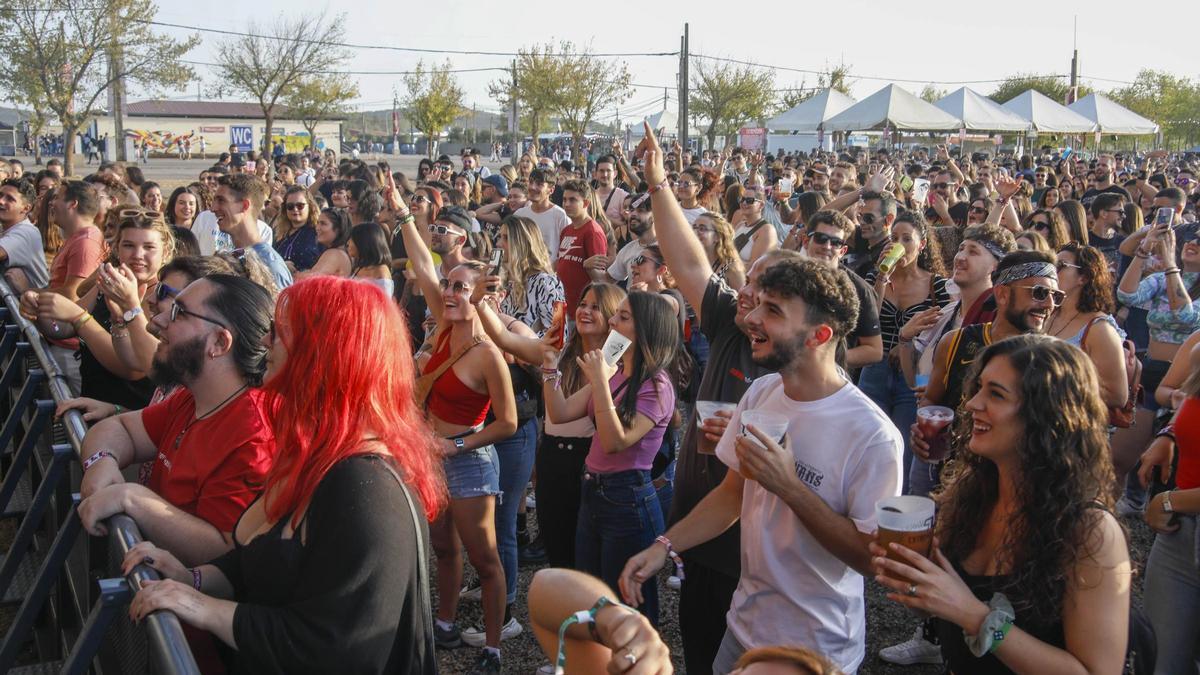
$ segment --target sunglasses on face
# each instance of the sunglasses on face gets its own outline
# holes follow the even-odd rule
[[[969,209],[969,213],[973,213],[982,214],[988,212],[983,207],[975,206],[971,206]]]
[[[662,264],[660,261],[650,256],[643,254],[636,257],[633,261],[633,266],[639,266],[647,262],[653,262],[656,266]]]
[[[431,233],[444,236],[447,235],[458,235],[459,233],[443,225],[431,225],[429,229]]]
[[[473,289],[470,285],[460,281],[456,281],[452,283],[446,279],[439,280],[439,285],[442,291],[451,290],[454,294],[459,295],[468,293]]]
[[[169,320],[172,324],[176,321],[179,315],[191,316],[216,325],[228,330],[227,326],[223,322],[191,311],[187,309],[177,301],[172,306],[169,315]]]
[[[750,205],[756,202],[760,201],[760,199],[756,197],[752,196],[743,196],[740,200],[741,205]]]
[[[840,248],[846,245],[843,239],[819,232],[815,232],[811,235],[811,239],[816,245],[821,246],[830,245],[834,248]]]
[[[862,224],[867,225],[871,225],[877,220],[881,220],[881,217],[869,212],[864,213],[859,213],[858,217]]]
[[[413,204],[420,204],[429,203],[429,199],[423,195],[415,195],[411,200]]]
[[[1065,292],[1060,290],[1052,289],[1047,286],[1039,285],[1029,285],[1015,286],[1018,288],[1025,288],[1031,290],[1031,296],[1034,301],[1043,302],[1050,300],[1054,306],[1060,306],[1065,299]]]
[[[169,297],[173,298],[181,291],[161,282],[156,285],[156,302],[162,302]]]
[[[1042,231],[1047,231],[1051,228],[1047,222],[1038,221],[1034,221],[1031,226],[1033,230],[1041,232]]]
[[[285,205],[285,209],[289,211],[301,211],[307,208],[307,204],[304,202],[293,202]]]
[[[1055,263],[1056,271],[1061,272],[1068,268],[1079,269],[1083,269],[1080,265],[1071,263],[1064,261],[1058,261]]]

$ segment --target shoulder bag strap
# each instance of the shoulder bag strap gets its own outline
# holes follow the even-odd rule
[[[416,381],[414,387],[414,397],[419,407],[424,408],[428,397],[434,383],[468,351],[485,340],[482,336],[474,335],[471,340],[463,345],[433,371],[422,375]]]
[[[1104,320],[1103,316],[1096,317],[1088,321],[1083,330],[1080,340],[1080,344],[1079,346],[1081,350],[1086,350],[1086,341],[1092,325],[1098,321]]]
[[[768,222],[765,218],[759,221],[747,231],[736,237],[734,241],[734,246],[735,250],[740,251],[746,244],[750,242],[755,233]]]
[[[415,500],[407,484],[403,481],[391,462],[385,459],[383,464],[398,482],[404,495],[408,510],[412,518],[416,542],[416,547],[418,566],[419,601],[426,635],[425,645],[428,658],[436,658],[436,648],[434,642],[433,619],[431,604],[431,586],[427,559],[428,553],[425,543],[424,531],[422,527],[423,514],[418,511]]]

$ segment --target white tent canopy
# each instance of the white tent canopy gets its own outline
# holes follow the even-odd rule
[[[767,121],[766,127],[772,131],[785,132],[802,132],[815,133],[821,124],[855,104],[856,100],[836,90],[829,88],[821,91],[805,101]]]
[[[960,119],[938,108],[894,84],[889,85],[823,123],[823,129],[827,131],[858,131],[879,130],[886,127],[899,130],[924,131],[935,131],[958,130],[962,124]]]
[[[1050,133],[1084,133],[1094,131],[1096,127],[1095,123],[1087,118],[1047,97],[1036,90],[1031,89],[1004,103],[1002,107],[1018,115],[1032,123],[1034,131]]]
[[[934,102],[935,106],[949,114],[959,118],[963,121],[963,127],[969,131],[990,131],[994,132],[1027,130],[1030,125],[1029,121],[1013,112],[1008,110],[986,97],[967,87],[963,87]]]
[[[656,133],[663,131],[664,135],[674,137],[678,132],[678,116],[676,112],[668,108],[647,116],[643,118]],[[630,138],[641,138],[644,134],[643,125],[639,122],[628,126],[627,130]],[[704,131],[693,126],[689,126],[689,137],[698,138],[704,135]]]
[[[1154,122],[1131,111],[1101,94],[1093,93],[1071,104],[1068,108],[1095,123],[1103,134],[1127,135],[1145,135],[1154,134],[1159,131],[1159,126]]]

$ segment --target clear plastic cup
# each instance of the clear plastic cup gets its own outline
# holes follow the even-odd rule
[[[701,401],[696,401],[696,410],[697,426],[700,430],[697,446],[697,453],[707,455],[715,455],[716,443],[709,440],[702,428],[704,420],[716,417],[716,412],[725,411],[732,413],[736,408],[736,404],[716,401]]]
[[[788,430],[789,420],[786,416],[773,412],[761,410],[748,410],[741,413],[742,435],[754,438],[745,427],[751,425],[772,439],[781,444]]]
[[[876,507],[877,525],[877,544],[886,550],[888,558],[900,562],[908,563],[890,549],[889,543],[898,543],[928,558],[931,552],[932,537],[935,514],[935,504],[931,498],[910,495],[889,497],[879,500]]]
[[[918,409],[917,416],[918,427],[924,439],[929,445],[929,461],[939,461],[943,459],[949,450],[947,429],[956,416],[953,409],[943,406],[925,406]]]

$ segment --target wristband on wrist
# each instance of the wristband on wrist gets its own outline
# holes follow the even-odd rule
[[[598,643],[602,644],[595,626],[597,612],[609,606],[617,606],[636,613],[637,610],[616,601],[610,600],[602,595],[591,608],[573,613],[562,622],[558,631],[558,643],[557,654],[554,665],[554,671],[556,675],[564,675],[566,658],[565,647],[565,633],[572,624],[583,624],[587,626],[592,639]]]
[[[672,543],[665,535],[659,535],[654,542],[663,544],[666,548],[668,557],[672,560],[676,568],[676,575],[681,581],[685,578],[683,562],[681,557],[678,553],[674,551]]]
[[[84,324],[91,320],[93,318],[91,314],[85,311],[82,314],[71,321],[71,325],[73,326],[76,331]]]
[[[193,579],[193,586],[195,590],[201,590],[202,582],[202,575],[199,567],[195,567],[190,569]]]
[[[663,180],[663,181],[653,186],[648,189],[647,194],[652,195],[657,192],[664,189],[669,187],[669,184],[667,180]]]
[[[83,461],[82,467],[85,472],[92,466],[106,457],[111,458],[116,462],[117,460],[116,456],[111,452],[106,450],[100,450],[90,456]]]
[[[1173,423],[1171,423],[1162,428],[1156,435],[1156,437],[1165,437],[1169,438],[1173,441],[1175,441],[1174,428]]]
[[[964,641],[973,655],[980,657],[995,651],[1011,629],[1015,618],[1015,612],[1011,603],[1003,593],[995,593],[988,604],[990,610],[978,630],[978,635],[967,635],[964,630]]]

